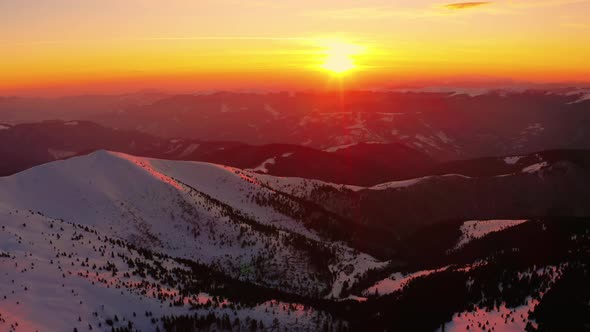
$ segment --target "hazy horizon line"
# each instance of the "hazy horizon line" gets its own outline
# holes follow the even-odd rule
[[[431,84],[415,82],[411,82],[386,85],[379,87],[349,88],[342,90],[349,92],[413,92],[445,92],[455,89],[481,89],[493,91],[498,90],[519,90],[523,92],[529,90],[569,89],[585,89],[590,88],[590,82],[580,81],[547,82],[543,83],[507,81],[486,82],[482,81],[472,82],[445,82],[437,84]],[[238,88],[184,89],[147,88],[135,89],[127,89],[115,92],[107,92],[93,91],[74,93],[31,93],[31,90],[45,90],[43,89],[23,89],[23,93],[4,93],[0,91],[0,98],[39,98],[46,99],[91,96],[121,96],[146,93],[173,95],[210,95],[222,93],[274,94],[279,93],[331,93],[338,89],[304,88],[252,88]]]

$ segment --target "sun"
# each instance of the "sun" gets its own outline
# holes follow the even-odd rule
[[[321,44],[325,49],[324,53],[325,55],[324,61],[321,67],[326,70],[338,75],[341,75],[357,68],[354,57],[362,52],[362,47],[341,41],[326,41]]]
[[[339,55],[335,54],[333,55],[329,55],[322,66],[322,68],[328,70],[337,74],[341,74],[351,70],[355,68],[356,66],[353,60],[350,56],[344,55]]]

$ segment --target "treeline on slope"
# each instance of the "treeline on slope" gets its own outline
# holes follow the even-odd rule
[[[457,252],[451,252],[438,262],[459,265],[483,259],[487,264],[463,271],[452,269],[415,279],[403,291],[370,299],[363,303],[348,301],[341,302],[309,298],[273,290],[230,278],[204,265],[188,260],[176,259],[190,269],[167,269],[157,262],[166,256],[133,246],[121,240],[105,237],[100,238],[104,243],[137,251],[144,259],[131,259],[123,257],[138,276],[149,276],[181,291],[180,296],[207,292],[233,300],[236,311],[242,306],[249,307],[268,300],[277,300],[289,303],[301,303],[332,314],[336,322],[343,319],[349,322],[350,330],[400,330],[432,331],[450,320],[455,313],[472,310],[476,307],[492,309],[504,304],[511,308],[525,304],[529,297],[539,300],[541,292],[547,292],[532,315],[537,322],[539,331],[551,330],[559,324],[564,324],[562,317],[572,317],[565,324],[573,330],[583,330],[588,326],[583,314],[588,312],[587,304],[590,299],[586,283],[588,274],[590,245],[590,220],[577,218],[553,218],[535,220],[474,240]],[[227,319],[218,316],[214,319],[193,315],[182,318],[167,317],[166,321],[172,332],[176,328],[189,328],[182,331],[199,331],[198,327],[211,323],[227,327]],[[336,331],[346,329],[345,325],[329,324],[321,329]],[[221,305],[221,300],[201,305],[196,305],[194,309],[206,309],[212,305]],[[556,275],[549,269],[538,269],[546,266],[560,267],[564,270]],[[183,301],[170,297],[171,305],[180,305]],[[81,231],[96,232],[86,226],[77,226]],[[423,268],[436,262],[421,263]],[[84,241],[84,237],[76,235],[77,241]],[[523,318],[506,316],[506,320]],[[505,286],[501,289],[497,288],[499,283]],[[529,324],[528,329],[532,331],[534,327]],[[564,310],[571,310],[571,316]]]
[[[542,300],[531,314],[531,318],[537,323],[537,328],[529,327],[528,331],[575,331],[590,330],[590,287],[588,287],[588,280],[590,280],[590,263],[587,259],[584,265],[580,264],[573,264],[566,267],[562,276],[550,290],[544,295]]]
[[[510,309],[526,304],[529,298],[541,300],[540,304],[531,316],[538,322],[538,331],[552,331],[561,323],[573,330],[586,330],[588,326],[588,303],[590,296],[586,283],[590,267],[590,219],[556,218],[532,223],[529,229],[511,229],[489,235],[485,238],[472,241],[472,247],[480,256],[471,258],[484,260],[485,264],[466,270],[450,269],[414,279],[401,291],[371,299],[355,308],[354,312],[359,314],[349,316],[352,330],[400,330],[433,331],[452,319],[453,314],[478,308],[492,309],[504,304]],[[534,237],[542,233],[548,234],[542,238]],[[524,319],[520,317],[505,317],[505,319]],[[547,297],[539,297],[542,292],[547,292]],[[562,270],[554,273],[552,266]],[[530,324],[527,329],[533,331],[534,327]],[[499,283],[505,287],[499,288]]]
[[[403,238],[430,224],[456,220],[518,219],[523,216],[540,217],[554,217],[565,216],[586,217],[590,216],[590,209],[586,197],[590,197],[590,187],[585,184],[590,181],[590,168],[577,164],[564,162],[552,164],[536,173],[518,173],[509,176],[472,178],[456,177],[436,177],[425,179],[412,185],[382,190],[363,190],[355,191],[325,186],[314,188],[308,198],[313,201],[322,203],[324,208],[345,218],[354,219],[356,223],[380,229],[388,230]]]
[[[585,218],[565,217],[552,217],[548,218],[531,218],[526,222],[498,232],[492,232],[481,238],[472,240],[458,249],[453,250],[454,245],[458,242],[461,233],[459,229],[463,222],[451,222],[433,225],[417,233],[411,238],[410,243],[415,243],[403,253],[407,260],[406,270],[412,271],[433,268],[453,264],[469,264],[483,257],[489,257],[497,253],[503,253],[518,248],[518,254],[513,255],[511,261],[504,262],[504,264],[526,266],[530,264],[544,265],[558,263],[568,257],[569,253],[584,250],[583,244],[571,240],[572,236],[585,233],[589,226],[589,219]],[[425,237],[426,241],[418,241],[425,233],[429,233],[430,237]]]
[[[87,243],[86,233],[94,234],[103,245],[92,247],[102,256],[108,258],[103,266],[92,265],[88,263],[88,258],[79,257],[76,262],[83,268],[87,269],[87,273],[79,272],[79,277],[89,277],[90,272],[108,271],[117,281],[113,286],[119,288],[132,287],[144,295],[149,290],[160,290],[166,287],[178,290],[178,294],[170,294],[163,292],[157,292],[157,298],[161,303],[171,306],[187,306],[185,299],[189,299],[188,304],[191,310],[212,310],[218,308],[226,308],[236,312],[245,308],[252,308],[265,302],[274,301],[285,304],[289,311],[293,304],[302,305],[305,310],[312,308],[326,312],[328,325],[332,331],[332,326],[339,326],[334,331],[341,331],[345,326],[337,323],[345,318],[331,315],[332,312],[339,313],[334,308],[342,305],[340,303],[320,298],[304,296],[286,292],[231,277],[213,267],[187,259],[173,257],[131,244],[121,239],[102,235],[89,226],[66,222],[61,219],[50,219],[50,227],[54,232],[50,236],[60,239],[64,228],[60,224],[68,224],[76,230],[70,239],[73,248],[77,242]],[[208,326],[214,323],[226,326],[226,319],[213,313],[207,316],[186,316],[188,320],[197,326]],[[116,331],[134,331],[132,321],[124,322],[129,326],[121,326],[116,315],[103,322]],[[189,300],[193,297],[203,293],[210,294],[212,298],[204,303],[196,303]],[[187,320],[163,317],[165,326],[173,326],[179,321],[181,325]],[[162,262],[172,260],[186,268],[169,267]],[[143,281],[126,284],[125,280],[137,275]],[[116,258],[128,266],[129,271],[124,273]],[[99,277],[95,282],[107,284],[112,281]],[[65,252],[58,252],[57,257],[73,257]],[[160,318],[153,317],[151,322],[157,326]],[[114,248],[126,249],[115,254]],[[45,215],[40,212],[28,211],[32,214]],[[146,317],[153,314],[146,312]],[[252,320],[248,319],[248,325]],[[148,277],[154,281],[149,281]]]
[[[540,300],[540,304],[531,316],[538,324],[537,329],[528,324],[527,331],[553,331],[558,326],[568,326],[572,330],[583,330],[587,328],[587,304],[590,299],[586,284],[589,269],[590,231],[590,220],[574,218],[554,218],[529,222],[473,241],[462,249],[436,261],[419,263],[414,267],[453,261],[449,269],[412,280],[401,292],[371,298],[366,302],[344,301],[340,302],[316,300],[314,307],[325,310],[348,321],[350,331],[371,330],[398,330],[431,331],[439,328],[452,319],[455,313],[480,309],[492,310],[502,305],[513,308],[526,304],[531,298]],[[452,268],[462,266],[461,262],[473,263],[481,259],[486,263],[466,270]],[[184,317],[177,326],[198,326],[194,319]],[[506,322],[525,319],[511,313],[503,317]],[[480,326],[474,324],[471,328],[492,328],[484,323]],[[333,326],[324,330],[335,331]],[[475,249],[475,254],[465,254]],[[566,323],[561,317],[568,317]],[[542,298],[540,293],[547,293]],[[183,331],[199,331],[189,329]],[[505,287],[499,288],[500,283]]]
[[[286,235],[285,233],[281,233],[280,229],[273,225],[264,224],[260,223],[245,215],[231,206],[220,201],[203,192],[199,191],[193,187],[177,179],[173,179],[177,182],[189,189],[191,195],[197,195],[205,199],[207,203],[220,209],[223,216],[227,217],[231,220],[238,224],[246,224],[258,231],[269,236],[280,237],[283,239],[285,245],[289,245],[298,250],[304,252],[309,259],[311,265],[322,276],[325,281],[330,281],[332,277],[328,267],[329,263],[335,261],[335,255],[334,250],[330,245],[313,240],[296,233],[290,232]]]
[[[212,331],[228,332],[241,331],[247,332],[292,330],[292,326],[284,326],[276,317],[269,326],[265,326],[263,322],[247,317],[242,320],[235,318],[232,322],[228,315],[224,314],[220,316],[214,313],[210,313],[206,315],[201,315],[195,314],[191,315],[171,316],[166,316],[162,318],[163,325],[166,332],[189,332]],[[314,331],[333,332],[342,332],[349,331],[348,326],[342,320],[330,321],[319,322],[313,327]]]
[[[270,193],[257,193],[252,196],[252,200],[257,204],[261,206],[269,206],[281,213],[301,222],[308,228],[315,230],[325,238],[332,241],[341,241],[346,243],[353,248],[370,254],[381,259],[390,259],[397,253],[396,248],[397,239],[391,231],[372,227],[356,222],[349,218],[342,217],[337,214],[327,210],[319,204],[282,192],[276,190]]]
[[[529,267],[531,264],[546,265],[558,264],[568,258],[571,252],[585,251],[585,247],[570,238],[584,233],[590,228],[588,218],[556,217],[554,218],[533,218],[529,221],[498,232],[491,233],[482,238],[472,240],[457,250],[453,250],[461,235],[460,227],[463,221],[454,221],[428,226],[415,233],[404,241],[404,246],[400,251],[398,259],[382,269],[372,269],[366,272],[350,289],[350,293],[357,294],[371,286],[377,281],[385,278],[395,272],[405,272],[410,273],[415,271],[436,269],[442,266],[463,265],[468,265],[485,258],[490,259],[502,253],[503,264],[516,269]],[[513,255],[509,253],[516,247],[519,251]]]

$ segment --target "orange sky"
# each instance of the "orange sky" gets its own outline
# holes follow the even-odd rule
[[[471,2],[457,3],[427,0],[321,0],[244,1],[230,0],[99,0],[7,0],[0,3],[0,94],[68,94],[86,92],[115,92],[154,88],[169,90],[195,90],[267,88],[321,88],[329,84],[333,74],[323,68],[327,58],[334,54],[333,43],[358,47],[357,51],[346,54],[357,67],[343,75],[344,82],[355,88],[397,85],[407,81],[446,79],[456,77],[492,77],[537,82],[590,81],[590,1],[562,0],[538,0]]]

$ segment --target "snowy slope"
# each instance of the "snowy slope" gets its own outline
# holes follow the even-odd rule
[[[418,271],[413,273],[405,274],[398,272],[394,273],[389,277],[381,280],[376,283],[372,286],[365,290],[363,293],[365,296],[376,295],[385,295],[393,293],[402,289],[406,285],[414,279],[432,274],[438,272],[445,271],[448,267],[444,267],[434,270],[428,270]]]
[[[91,226],[106,233],[115,235],[138,246],[146,246],[173,256],[186,258],[216,267],[231,276],[296,293],[338,296],[339,271],[332,266],[345,266],[361,257],[368,262],[375,261],[371,256],[358,254],[344,245],[323,241],[315,232],[304,227],[300,222],[278,212],[273,207],[258,205],[253,198],[257,194],[275,195],[273,190],[261,185],[251,173],[228,167],[205,163],[156,160],[103,151],[99,151],[89,155],[43,165],[12,176],[0,179],[0,201],[16,209],[39,211],[50,217]],[[330,267],[312,261],[318,254],[318,249],[327,254],[331,262]],[[296,239],[303,239],[304,245],[295,244]]]
[[[323,230],[306,221],[313,214],[320,214],[319,222],[331,223],[339,219],[324,219],[321,209],[310,208],[311,214],[297,215],[298,207],[315,190],[357,191],[375,193],[426,184],[443,176],[419,179],[414,183],[392,183],[375,188],[352,187],[296,178],[281,178],[214,164],[141,158],[119,153],[101,151],[88,155],[39,166],[0,180],[0,330],[17,331],[109,330],[130,325],[141,331],[163,330],[162,316],[224,314],[230,322],[239,317],[242,331],[248,329],[248,319],[260,320],[268,330],[319,330],[327,324],[337,331],[337,317],[366,325],[381,318],[381,311],[403,299],[403,294],[450,278],[462,291],[479,296],[480,290],[474,286],[492,283],[490,298],[499,299],[511,290],[508,280],[517,280],[526,285],[536,271],[540,279],[549,282],[540,288],[527,289],[526,296],[541,295],[550,288],[567,261],[554,270],[546,262],[512,271],[511,278],[497,280],[487,273],[497,262],[487,259],[506,250],[483,251],[472,261],[454,261],[453,255],[467,248],[463,245],[504,229],[499,235],[517,230],[507,228],[526,222],[522,220],[469,221],[463,224],[456,250],[433,252],[434,263],[419,262],[404,268],[403,261],[381,261],[332,238],[328,240]],[[527,302],[523,308],[502,304],[497,308],[476,296],[448,316],[447,329],[461,330],[468,326],[472,329],[489,321],[496,330],[519,328],[529,320],[524,312],[535,307],[537,302]],[[546,224],[531,220],[521,226],[533,234],[531,241],[545,239]],[[548,232],[572,242],[587,240],[588,228],[582,228],[574,233]],[[518,237],[515,243],[498,243],[508,248],[519,248]],[[263,201],[261,196],[281,199]],[[571,252],[571,248],[564,245],[562,252]],[[508,254],[518,254],[520,250],[511,250]],[[388,305],[374,307],[375,302]]]
[[[451,321],[444,324],[445,326],[444,331],[490,330],[512,332],[521,331],[525,331],[528,324],[537,328],[536,322],[528,317],[535,309],[544,295],[546,290],[540,292],[536,298],[528,297],[524,304],[516,307],[510,308],[504,303],[492,309],[489,308],[485,309],[477,307],[470,311],[455,313]],[[553,285],[562,273],[563,266],[547,266],[536,269],[536,271],[528,271],[521,274],[521,277],[529,277],[533,274],[539,276],[544,275],[549,281],[549,285]],[[441,329],[436,330],[441,332]]]
[[[528,221],[529,220],[472,220],[470,221],[465,221],[462,225],[460,229],[462,234],[459,240],[455,246],[454,250],[461,248],[474,239],[478,239],[483,237],[490,233],[497,232],[504,230],[508,228],[516,226]]]
[[[284,326],[302,325],[311,326],[313,320],[321,320],[323,313],[299,305],[270,300],[254,305],[242,305],[238,311],[229,307],[234,302],[224,298],[220,299],[199,290],[186,291],[193,281],[182,276],[190,275],[199,279],[207,276],[194,275],[189,267],[168,257],[155,255],[147,255],[120,241],[114,241],[112,237],[102,234],[93,228],[49,218],[31,211],[14,209],[1,205],[0,210],[1,225],[0,234],[0,331],[66,331],[76,329],[80,331],[96,330],[109,332],[112,327],[132,327],[141,331],[152,331],[161,327],[160,318],[165,315],[202,314],[214,313],[220,317],[225,314],[233,321],[238,317],[246,328],[247,318],[261,321],[267,326],[271,326],[276,318]],[[207,283],[215,285],[215,279]]]

